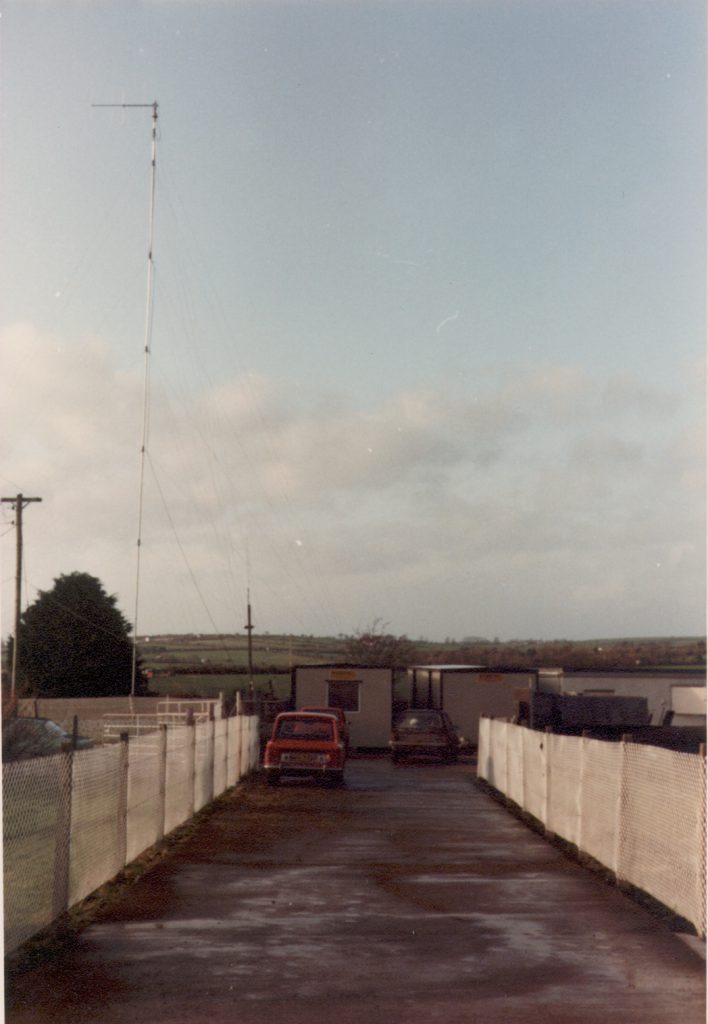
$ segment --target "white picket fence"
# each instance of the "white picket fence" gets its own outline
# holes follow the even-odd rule
[[[484,718],[480,721],[477,775],[543,824],[548,830],[571,843],[614,873],[617,879],[643,891],[691,923],[701,937],[706,935],[706,766],[705,757],[629,742],[616,743],[536,731],[504,721]]]
[[[3,809],[4,923],[5,953],[11,952],[118,873],[133,860],[258,766],[260,753],[258,717],[239,715],[229,718],[161,728],[123,742],[3,764]]]

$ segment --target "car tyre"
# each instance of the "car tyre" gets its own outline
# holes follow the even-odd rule
[[[280,780],[280,772],[274,771],[268,771],[266,774],[267,784],[272,787],[278,787]]]

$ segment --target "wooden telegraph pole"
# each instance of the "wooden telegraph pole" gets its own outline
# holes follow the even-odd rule
[[[18,658],[21,606],[22,557],[23,551],[22,516],[24,507],[31,502],[39,502],[43,499],[36,497],[25,497],[21,493],[13,497],[1,497],[1,502],[13,504],[16,515],[15,525],[16,529],[16,568],[15,591],[15,628],[13,646],[11,685],[11,699],[14,706],[16,693]]]

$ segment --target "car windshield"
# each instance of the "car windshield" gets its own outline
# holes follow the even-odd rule
[[[399,723],[399,727],[406,729],[436,729],[442,727],[442,719],[439,712],[422,710],[403,715]]]
[[[306,719],[301,717],[294,719],[284,719],[279,722],[277,727],[276,738],[281,739],[324,740],[333,741],[334,722],[330,719],[320,718]]]
[[[47,719],[43,724],[47,732],[54,735],[62,738],[68,735],[64,729],[56,723]]]

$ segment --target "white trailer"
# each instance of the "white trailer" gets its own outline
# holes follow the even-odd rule
[[[336,664],[322,665],[302,665],[294,667],[292,679],[294,705],[296,710],[305,707],[338,707],[345,712],[350,734],[350,747],[375,749],[386,748],[390,737],[393,687],[393,670],[389,668]]]
[[[423,665],[408,668],[409,699],[412,706],[425,707],[439,707],[446,711],[462,735],[473,747],[477,747],[480,716],[513,718],[517,713],[519,700],[536,686],[536,671],[502,672],[490,671],[479,665]]]

